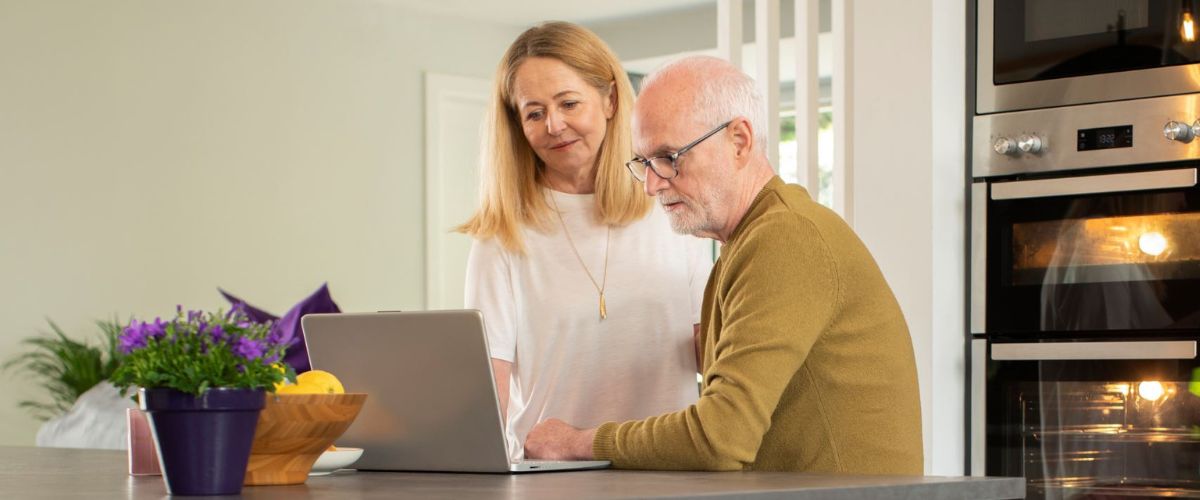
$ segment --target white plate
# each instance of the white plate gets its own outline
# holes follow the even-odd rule
[[[328,475],[337,470],[350,466],[360,458],[363,452],[362,448],[342,448],[340,447],[333,450],[328,450],[321,454],[314,464],[309,474],[311,476],[321,476]]]

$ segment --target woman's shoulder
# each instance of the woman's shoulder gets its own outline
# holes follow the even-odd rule
[[[492,262],[506,262],[510,261],[512,257],[512,253],[500,240],[499,236],[492,236],[481,238],[472,238],[468,256],[468,260],[481,263]]]

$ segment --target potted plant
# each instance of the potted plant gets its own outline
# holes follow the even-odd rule
[[[18,406],[27,410],[38,420],[46,421],[68,412],[79,397],[97,384],[107,380],[120,363],[116,341],[123,327],[116,319],[95,321],[102,335],[102,345],[98,347],[69,337],[55,322],[47,320],[53,335],[42,334],[24,339],[20,343],[30,346],[30,350],[19,354],[0,365],[0,369],[19,371],[34,381],[50,398],[50,403],[43,400],[26,400],[19,402]]]
[[[121,365],[113,374],[112,381],[118,388],[140,387],[138,398],[141,408],[147,412],[168,492],[174,495],[218,495],[237,494],[241,491],[258,416],[265,403],[265,393],[287,377],[295,379],[292,370],[279,362],[287,345],[270,334],[270,323],[253,323],[239,306],[226,313],[185,312],[178,306],[174,320],[148,322],[133,320],[119,336],[120,349],[125,356]]]

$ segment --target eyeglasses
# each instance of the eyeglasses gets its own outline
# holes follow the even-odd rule
[[[638,182],[646,182],[646,169],[652,170],[660,179],[669,180],[679,175],[677,164],[679,157],[686,153],[699,144],[731,124],[732,120],[721,124],[694,141],[680,148],[675,152],[667,155],[648,158],[635,158],[625,163],[629,171]]]

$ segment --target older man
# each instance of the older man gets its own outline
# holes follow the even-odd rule
[[[840,217],[813,201],[802,187],[784,184],[767,162],[762,103],[750,78],[720,59],[693,57],[673,63],[646,79],[633,118],[635,156],[629,170],[665,208],[676,231],[716,239],[724,244],[705,291],[701,331],[703,388],[699,402],[681,411],[636,421],[606,423],[595,429],[578,429],[553,418],[534,427],[525,444],[527,458],[608,459],[619,469],[772,470],[921,475],[923,468],[921,429],[916,370],[911,342],[900,308],[868,250]]]

